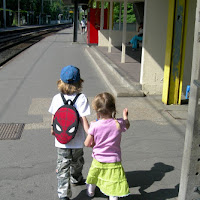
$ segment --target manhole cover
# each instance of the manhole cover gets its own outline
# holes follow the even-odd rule
[[[12,123],[8,124],[7,123],[3,123],[1,124],[0,125],[0,140],[13,140],[20,139],[22,133],[24,128],[25,124]]]

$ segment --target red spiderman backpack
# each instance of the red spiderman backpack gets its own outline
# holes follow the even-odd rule
[[[75,107],[73,106],[81,93],[77,94],[73,101],[69,100],[66,100],[63,94],[61,92],[61,96],[64,103],[64,105],[59,108],[56,112],[54,116],[53,124],[53,128],[54,134],[56,138],[59,142],[63,144],[67,144],[69,142],[74,138],[78,128],[79,122],[79,114]]]

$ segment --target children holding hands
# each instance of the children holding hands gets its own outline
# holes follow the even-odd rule
[[[120,145],[122,133],[128,129],[130,125],[128,118],[128,110],[126,107],[123,111],[123,118],[116,118],[116,109],[114,97],[109,93],[104,92],[95,96],[95,97],[92,103],[92,107],[95,111],[97,115],[97,121],[91,122],[90,127],[86,117],[90,114],[90,106],[86,96],[81,93],[76,100],[73,106],[75,107],[79,114],[80,124],[74,138],[66,144],[61,143],[55,138],[55,146],[57,149],[57,165],[56,170],[58,182],[58,196],[60,200],[70,200],[72,195],[71,184],[79,185],[85,183],[83,178],[82,171],[84,163],[83,150],[84,145],[93,148],[92,156],[93,160],[89,170],[86,182],[87,190],[87,195],[92,198],[95,194],[95,189],[97,185],[105,195],[109,196],[109,200],[118,200],[118,197],[123,197],[129,195],[129,188],[121,161],[121,150]],[[57,82],[58,89],[62,94],[56,94],[53,98],[49,110],[52,115],[51,126],[51,134],[55,135],[54,130],[55,126],[53,123],[56,111],[63,105],[63,97],[69,101],[73,101],[78,93],[80,93],[82,89],[82,85],[83,81],[80,76],[80,72],[78,68],[69,64],[61,70],[60,78]],[[64,122],[63,127],[59,127],[59,134],[69,134],[66,130],[67,128]],[[72,124],[74,123],[72,119],[68,119]],[[85,133],[87,133],[87,136],[85,140]]]

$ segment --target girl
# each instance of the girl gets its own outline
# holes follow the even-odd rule
[[[118,200],[118,197],[123,197],[129,195],[129,187],[125,175],[121,162],[121,151],[120,147],[121,137],[121,133],[126,131],[130,125],[128,118],[128,110],[126,107],[123,111],[123,118],[115,119],[116,112],[115,101],[114,97],[108,93],[101,93],[95,97],[92,103],[92,107],[96,112],[98,121],[92,122],[88,131],[88,135],[84,143],[88,147],[93,147],[93,151],[92,155],[93,159],[86,181],[87,185],[87,193],[89,197],[93,197],[95,193],[95,187],[98,186],[103,193],[108,196],[110,200]]]

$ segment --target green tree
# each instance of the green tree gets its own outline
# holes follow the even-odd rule
[[[53,1],[51,6],[50,7],[50,8],[52,19],[57,19],[58,15],[61,13],[63,13],[64,7],[63,1],[61,4],[60,1],[61,0],[55,0],[57,1]]]
[[[30,11],[31,9],[31,7],[34,11],[40,9],[41,9],[41,0],[20,0],[20,9],[26,11]],[[6,3],[6,8],[14,11],[18,11],[18,0],[7,0]],[[1,2],[0,5],[1,8],[3,6],[3,2]]]
[[[127,6],[127,23],[132,23],[136,21],[135,15],[133,9],[133,5],[132,3],[128,3]],[[114,6],[114,22],[119,22],[119,17],[120,7],[120,3],[116,3],[115,1]],[[122,23],[123,21],[123,15],[124,9],[124,5],[122,2],[122,6],[121,11],[122,9],[121,18]]]

